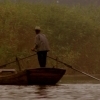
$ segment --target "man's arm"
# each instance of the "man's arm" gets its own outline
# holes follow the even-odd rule
[[[40,39],[38,34],[35,38],[35,43],[33,44],[35,44],[34,48],[30,49],[33,51],[36,51],[38,48]]]

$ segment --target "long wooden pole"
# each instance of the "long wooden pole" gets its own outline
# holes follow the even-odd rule
[[[93,76],[84,72],[77,69],[73,67],[72,66],[65,63],[61,61],[57,60],[59,62],[63,64],[69,68],[70,68],[78,72],[90,77],[96,80],[100,81],[100,79]],[[50,58],[54,60],[56,60],[56,59],[49,56],[47,57]]]
[[[0,66],[0,68],[7,67],[5,66],[16,62],[16,60],[11,62],[10,62]],[[25,59],[33,56],[37,54],[34,54],[23,58],[19,58],[19,60],[24,60]]]

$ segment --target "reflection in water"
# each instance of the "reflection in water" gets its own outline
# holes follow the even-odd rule
[[[41,85],[37,86],[37,88],[35,94],[37,94],[37,97],[40,98],[48,98],[48,97],[46,89],[47,88],[46,85]]]
[[[0,100],[100,100],[100,84],[60,84],[62,85],[52,86],[25,86],[0,86]]]

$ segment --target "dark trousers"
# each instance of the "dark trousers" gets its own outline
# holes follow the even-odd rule
[[[48,51],[39,51],[38,53],[37,51],[38,59],[40,67],[45,67],[46,65],[47,52]]]

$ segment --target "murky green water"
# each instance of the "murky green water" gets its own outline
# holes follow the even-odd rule
[[[58,84],[60,85],[52,86],[35,86],[37,85],[31,86],[6,86],[8,85],[4,86],[0,86],[0,100],[100,100],[100,84]]]

